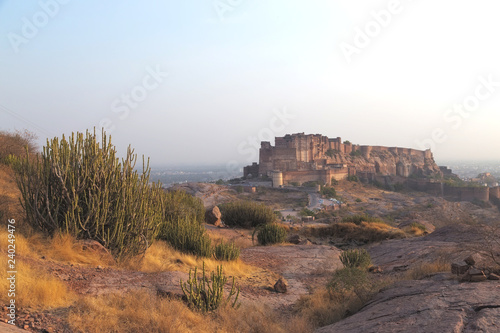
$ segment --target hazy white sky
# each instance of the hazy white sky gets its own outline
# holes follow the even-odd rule
[[[257,160],[255,144],[261,140],[296,132],[317,133],[349,140],[354,143],[419,148],[432,147],[436,160],[463,159],[500,159],[500,44],[498,39],[500,3],[496,0],[462,1],[440,1],[280,0],[136,1],[0,0],[0,130],[28,129],[37,133],[42,144],[47,137],[104,126],[111,132],[113,142],[122,153],[130,143],[137,153],[150,156],[153,165],[188,163],[249,163]]]

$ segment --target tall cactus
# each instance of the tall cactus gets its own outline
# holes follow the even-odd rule
[[[126,157],[120,161],[116,154],[115,148],[107,138],[103,130],[101,143],[99,145],[95,132],[91,134],[87,130],[86,135],[82,133],[73,134],[67,138],[63,135],[62,139],[55,138],[48,141],[40,155],[34,158],[19,158],[15,164],[18,185],[22,194],[22,203],[27,215],[28,222],[36,228],[52,235],[57,232],[63,232],[71,234],[78,238],[87,238],[96,240],[108,248],[119,259],[138,254],[146,250],[148,244],[152,243],[157,234],[163,215],[164,196],[160,183],[149,184],[150,171],[149,160],[143,160],[143,169],[141,174],[134,170],[137,158],[132,149],[128,148]]]
[[[193,276],[191,269],[189,272],[189,277],[188,281],[183,283],[181,278],[180,285],[182,290],[187,299],[188,304],[193,308],[203,312],[207,312],[215,310],[224,303],[229,303],[232,307],[236,307],[240,289],[235,286],[235,278],[233,277],[230,291],[227,297],[224,299],[224,286],[227,282],[227,278],[223,273],[222,265],[217,267],[215,272],[211,272],[211,277],[209,282],[205,272],[205,263],[203,262],[201,279],[198,280],[197,267],[195,267]],[[231,301],[232,296],[235,296],[235,300]]]

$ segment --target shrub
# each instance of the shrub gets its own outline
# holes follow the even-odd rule
[[[356,150],[354,151],[353,151],[349,154],[354,157],[361,156],[362,154],[361,150]]]
[[[336,193],[335,189],[332,187],[322,187],[321,192],[322,195],[332,198],[336,197],[337,194]]]
[[[219,206],[222,216],[221,218],[227,226],[237,226],[245,228],[254,228],[260,225],[268,224],[275,221],[276,217],[272,209],[264,205],[246,201],[239,201],[235,202],[227,203]]]
[[[287,232],[285,228],[281,225],[273,223],[274,224],[268,224],[263,226],[262,228],[258,229],[258,233],[257,237],[259,244],[264,245],[269,245],[283,243],[285,242],[287,236]]]
[[[299,213],[300,216],[315,216],[315,213],[311,210],[307,208],[303,208]]]
[[[345,268],[367,268],[371,263],[371,258],[368,252],[364,249],[356,249],[352,250],[348,250],[341,252],[340,259]]]
[[[359,203],[360,202],[362,202],[362,199],[358,198],[357,197],[355,201]]]
[[[222,242],[220,243],[214,247],[213,251],[215,259],[219,260],[230,261],[238,259],[240,254],[240,249],[236,246],[234,242],[228,243],[227,243]]]
[[[185,253],[193,254],[202,257],[209,257],[212,255],[211,240],[204,228],[196,219],[184,218],[180,218],[176,220],[169,220],[164,222],[161,228],[158,238],[163,240],[170,244],[173,248]]]
[[[120,259],[144,252],[156,237],[162,217],[163,191],[159,183],[150,184],[149,179],[150,170],[148,162],[143,162],[143,170],[141,174],[134,170],[137,157],[129,146],[125,159],[120,162],[116,155],[116,150],[103,132],[102,143],[98,144],[96,135],[87,131],[86,135],[79,133],[67,137],[49,139],[41,154],[31,158],[18,158],[14,164],[17,183],[22,195],[22,203],[25,210],[28,223],[36,229],[52,235],[60,231],[80,238],[96,240],[109,249],[114,256]]]
[[[7,164],[11,161],[12,157],[21,157],[26,155],[26,149],[30,153],[34,153],[37,149],[35,142],[36,138],[36,135],[26,130],[23,132],[19,131],[13,132],[0,131],[0,163],[4,163]]]
[[[205,272],[205,265],[203,262],[201,279],[198,279],[197,268],[194,269],[194,275],[190,269],[189,274],[189,279],[185,282],[180,281],[180,285],[190,307],[203,312],[207,312],[215,310],[225,303],[230,303],[232,307],[235,307],[239,296],[239,288],[236,289],[235,282],[235,278],[233,277],[231,289],[228,296],[224,299],[224,286],[227,281],[227,277],[223,274],[223,270],[222,266],[218,266],[215,272],[211,272],[211,278],[209,280]],[[234,302],[230,300],[233,296],[235,296]]]
[[[330,281],[327,287],[333,297],[334,296],[339,302],[348,303],[352,302],[352,297],[355,296],[361,302],[360,306],[370,298],[376,291],[374,290],[374,283],[369,279],[367,271],[359,268],[351,267],[346,267],[336,271],[333,277]]]
[[[302,183],[302,187],[315,187],[320,184],[316,181],[309,181],[307,182]]]
[[[361,224],[363,222],[382,222],[384,221],[379,218],[377,218],[369,215],[363,214],[355,214],[357,215],[353,215],[345,216],[342,220],[342,222],[351,222],[356,224],[357,225]]]
[[[177,190],[175,191],[168,191],[165,193],[164,206],[164,219],[167,221],[176,221],[184,218],[193,219],[201,223],[205,220],[205,209],[202,200],[187,193],[181,190]]]
[[[357,176],[355,175],[351,175],[353,176],[349,176],[348,175],[347,180],[353,182],[358,182],[359,180]]]

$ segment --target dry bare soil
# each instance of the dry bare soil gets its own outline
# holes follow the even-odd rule
[[[483,208],[467,202],[450,202],[419,192],[391,192],[353,182],[345,181],[336,186],[337,192],[350,207],[340,213],[344,215],[364,213],[381,217],[396,227],[414,221],[421,221],[437,227],[437,231],[423,237],[384,241],[366,246],[372,257],[373,264],[380,266],[383,271],[376,276],[386,276],[397,281],[382,290],[358,312],[332,325],[321,328],[319,332],[499,332],[500,323],[500,284],[497,280],[478,283],[461,283],[445,269],[443,273],[433,272],[417,279],[403,275],[408,271],[417,269],[426,263],[459,261],[485,244],[477,224],[492,224],[500,220],[497,207]],[[241,288],[240,302],[248,304],[265,304],[278,311],[290,315],[293,305],[303,296],[326,284],[334,272],[342,266],[339,259],[340,250],[332,246],[315,244],[302,245],[256,246],[251,241],[251,231],[206,226],[212,238],[232,239],[243,248],[236,268],[227,270],[235,275]],[[200,263],[184,257],[172,257],[164,269],[149,270],[130,267],[76,263],[44,256],[41,251],[26,255],[20,254],[19,259],[40,273],[44,272],[62,282],[77,297],[131,293],[146,290],[163,297],[181,298],[182,293],[179,286],[179,279],[186,280],[189,269]],[[245,198],[266,203],[276,208],[301,207],[308,195],[303,192],[266,189],[255,194],[238,193],[231,188],[210,184],[186,184],[181,187],[203,200],[206,207],[237,199]],[[34,332],[71,332],[67,314],[73,309],[71,305],[40,310],[31,307],[20,309],[18,324]],[[0,198],[15,208],[6,214],[20,214],[14,200],[18,194],[9,174],[0,169]],[[272,287],[280,276],[288,280],[288,291],[283,294],[275,292]],[[5,319],[6,307],[1,314]]]

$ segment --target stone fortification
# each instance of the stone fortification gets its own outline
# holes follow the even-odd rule
[[[275,138],[275,145],[273,146],[268,142],[262,142],[260,150],[260,160],[258,165],[258,175],[272,177],[273,173],[279,172],[284,185],[294,182],[300,183],[308,181],[317,181],[330,184],[332,178],[341,179],[360,173],[364,176],[377,175],[391,175],[405,177],[413,175],[424,176],[442,174],[434,160],[430,150],[425,151],[405,148],[393,147],[354,145],[347,141],[342,142],[341,137],[331,138],[318,134],[311,134],[297,133]],[[245,176],[250,175],[252,170],[254,177],[257,170],[257,165],[253,164],[252,168],[246,167]]]

